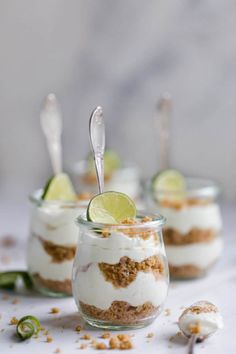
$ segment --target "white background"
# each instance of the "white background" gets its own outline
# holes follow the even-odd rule
[[[173,95],[174,107],[172,129],[171,162],[186,174],[214,178],[222,184],[225,198],[236,200],[236,157],[235,153],[236,141],[236,69],[236,23],[235,18],[236,4],[234,0],[223,1],[219,0],[151,0],[147,1],[135,0],[112,1],[108,0],[43,0],[39,1],[23,0],[0,0],[0,192],[9,198],[25,199],[27,194],[44,183],[51,173],[50,165],[43,137],[39,127],[39,113],[43,98],[50,91],[56,92],[61,101],[64,115],[64,164],[67,169],[72,162],[86,156],[89,150],[88,135],[88,120],[91,110],[98,104],[104,107],[109,147],[117,150],[122,157],[137,162],[146,175],[150,175],[159,167],[157,134],[154,122],[156,101],[161,92],[168,90]]]

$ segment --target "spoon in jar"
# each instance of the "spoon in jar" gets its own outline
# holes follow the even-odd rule
[[[172,108],[172,103],[170,95],[168,93],[164,93],[161,97],[158,102],[158,119],[159,127],[160,149],[160,164],[161,170],[166,170],[169,166],[169,140],[170,120]]]
[[[55,94],[51,93],[46,97],[43,108],[40,115],[40,121],[42,129],[47,141],[47,145],[50,157],[54,175],[56,175],[62,172],[62,149],[61,145],[62,123],[62,118],[60,106]]]
[[[99,105],[92,113],[90,117],[89,126],[89,133],[91,145],[94,157],[96,171],[98,183],[99,191],[99,193],[103,193],[104,189],[104,162],[105,140],[105,127],[102,108]]]
[[[222,317],[219,311],[216,306],[211,303],[207,301],[200,301],[196,303],[184,310],[178,321],[179,328],[186,337],[189,338],[188,349],[187,354],[193,354],[194,352],[195,343],[201,342],[211,335],[215,333],[219,329],[223,327],[223,322]]]

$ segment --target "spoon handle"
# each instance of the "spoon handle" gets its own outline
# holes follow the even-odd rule
[[[169,138],[170,120],[172,105],[171,98],[169,94],[163,94],[158,103],[158,115],[159,119],[160,139],[160,164],[161,170],[167,169],[169,166]]]
[[[54,174],[56,175],[62,171],[62,151],[61,144],[62,124],[62,120],[61,113],[58,101],[54,94],[49,94],[46,98],[44,106],[41,112],[40,118],[41,126],[47,141],[47,144],[50,157]]]
[[[101,107],[97,107],[92,113],[90,118],[89,125],[89,130],[90,140],[94,156],[95,165],[99,189],[99,193],[102,193],[104,190],[104,161],[105,139],[105,126],[103,116],[103,112]]]
[[[194,353],[194,349],[196,341],[197,341],[197,337],[196,335],[192,335],[189,340],[188,345],[188,350],[187,354],[192,354]]]

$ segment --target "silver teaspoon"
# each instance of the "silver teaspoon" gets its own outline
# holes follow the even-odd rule
[[[172,103],[170,95],[167,93],[161,95],[161,97],[158,102],[158,119],[159,123],[160,151],[160,164],[161,170],[166,170],[169,166],[169,140],[170,120],[172,108]]]
[[[98,106],[92,113],[90,118],[89,125],[89,130],[90,140],[94,157],[95,164],[98,183],[99,191],[99,193],[103,193],[104,189],[104,162],[105,140],[105,127],[102,108]]]
[[[55,175],[62,172],[62,149],[61,145],[62,123],[62,118],[59,103],[55,95],[52,93],[47,96],[42,110],[40,116],[40,120],[42,129],[47,141],[47,145],[49,153],[54,174]]]

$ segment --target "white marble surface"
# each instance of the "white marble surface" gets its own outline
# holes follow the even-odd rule
[[[148,353],[181,354],[186,352],[186,339],[174,335],[178,332],[176,322],[182,310],[181,306],[187,306],[200,299],[212,301],[221,309],[224,320],[224,329],[205,342],[197,345],[195,354],[220,354],[224,353],[235,354],[235,339],[236,317],[235,299],[236,287],[236,273],[235,252],[236,242],[234,226],[235,220],[236,206],[224,206],[223,211],[225,229],[225,249],[222,258],[208,277],[196,281],[178,282],[173,282],[170,287],[168,298],[165,307],[171,309],[171,315],[167,316],[163,313],[153,324],[144,329],[127,332],[134,334],[133,340],[135,348],[131,353],[143,354],[146,350]],[[48,354],[54,352],[56,348],[60,348],[62,354],[69,354],[78,353],[80,344],[86,342],[80,339],[81,335],[75,332],[75,326],[81,323],[73,298],[61,299],[54,299],[42,297],[36,294],[18,294],[0,291],[0,312],[1,316],[0,323],[0,352],[6,354],[11,353],[24,354],[28,352],[39,354],[43,353]],[[0,247],[0,270],[19,268],[25,268],[24,253],[27,230],[27,208],[2,201],[0,205],[1,221],[0,236],[9,233],[17,237],[17,245],[13,248]],[[40,335],[38,339],[34,339],[24,342],[18,342],[14,335],[16,327],[8,325],[12,316],[20,317],[29,314],[34,315],[40,319],[42,326],[46,327],[53,338],[52,343],[46,343],[44,335]],[[90,334],[96,338],[100,336],[102,332],[86,327],[84,332]],[[55,315],[49,314],[51,307],[60,307],[60,313]],[[151,332],[155,332],[153,338],[147,340],[146,335]],[[93,353],[94,349],[88,348],[82,352],[86,353]],[[10,296],[8,300],[3,300],[2,296],[6,293]],[[17,304],[11,302],[16,298],[21,301]],[[108,350],[101,350],[102,354],[108,353]]]

